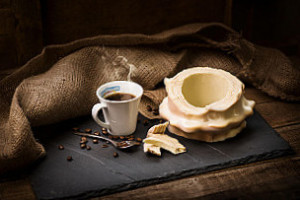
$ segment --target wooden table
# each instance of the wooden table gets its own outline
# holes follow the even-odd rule
[[[266,120],[291,146],[295,150],[296,154],[292,156],[285,157],[248,164],[211,172],[164,183],[141,188],[96,198],[93,200],[108,199],[190,199],[227,199],[231,198],[254,199],[300,199],[300,103],[291,103],[278,100],[268,96],[256,89],[252,88],[246,88],[246,97],[256,101],[256,109]],[[19,200],[36,199],[28,178],[22,178],[22,179],[0,183],[0,199],[11,200]]]

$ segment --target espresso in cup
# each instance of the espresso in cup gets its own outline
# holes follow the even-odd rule
[[[120,101],[132,99],[136,97],[135,95],[129,93],[125,93],[117,92],[118,93],[114,93],[104,97],[106,98],[104,99],[115,101]]]
[[[125,81],[112,81],[104,84],[97,89],[96,94],[100,102],[94,105],[92,111],[92,115],[95,121],[102,127],[106,128],[110,134],[115,135],[130,135],[135,131],[137,122],[138,110],[139,103],[141,99],[143,92],[143,88],[138,84],[133,82]],[[104,117],[104,121],[98,117],[98,112],[102,109]]]

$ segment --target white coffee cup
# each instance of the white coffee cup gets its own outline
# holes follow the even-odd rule
[[[101,126],[108,129],[108,132],[113,135],[129,135],[133,133],[136,129],[137,118],[138,114],[138,107],[141,97],[143,93],[143,88],[138,84],[134,82],[124,81],[112,81],[104,84],[97,89],[96,94],[100,101],[101,102],[94,105],[92,111],[92,115],[95,121]],[[110,100],[105,98],[110,95],[114,93],[127,93],[135,96],[136,97],[126,100]],[[104,122],[98,118],[98,112],[102,109],[103,111],[105,122]]]

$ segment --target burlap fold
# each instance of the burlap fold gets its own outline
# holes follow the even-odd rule
[[[83,115],[88,115],[92,107],[97,101],[95,90],[102,84],[109,81],[130,79],[142,85],[145,91],[140,108],[140,112],[149,117],[155,117],[144,108],[149,104],[156,108],[166,94],[163,87],[155,88],[165,77],[170,77],[187,67],[201,66],[218,68],[226,70],[237,76],[242,80],[251,84],[272,96],[293,101],[300,100],[300,89],[299,85],[300,75],[299,68],[294,67],[289,60],[279,51],[258,46],[247,41],[230,28],[218,23],[209,23],[205,24],[191,24],[153,35],[132,34],[100,36],[78,40],[64,45],[52,45],[43,49],[42,53],[32,59],[13,74],[0,81],[0,173],[26,166],[42,156],[46,153],[42,145],[35,140],[31,127],[48,124]]]

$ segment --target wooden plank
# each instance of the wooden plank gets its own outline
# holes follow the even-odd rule
[[[231,27],[232,25],[232,0],[226,0],[225,10],[224,13],[225,13],[224,18],[224,22],[227,26]]]
[[[48,9],[44,16],[44,28],[45,44],[62,43],[68,42],[80,38],[102,34],[138,33],[144,33],[148,34],[155,33],[171,28],[189,23],[202,22],[224,22],[224,15],[226,2],[222,0],[196,0],[184,1],[180,0],[166,1],[143,1],[139,0],[125,1],[103,1],[87,0],[85,4],[74,3],[74,1],[70,0],[52,1],[41,1],[43,9]],[[77,16],[80,12],[80,17]]]
[[[0,9],[3,8],[9,8],[10,6],[10,0],[1,0],[0,3]]]
[[[25,0],[19,0],[17,1],[11,1],[11,9],[17,22],[19,22],[15,24],[15,46],[17,50],[17,54],[16,54],[18,62],[18,66],[25,64],[29,59],[38,54],[41,50],[43,45],[42,42],[42,26],[41,22],[40,3],[39,1],[33,1],[29,3]]]
[[[17,66],[17,52],[15,46],[15,19],[13,14],[10,8],[1,8],[0,11],[0,70],[6,69]]]
[[[146,187],[116,194],[106,196],[99,198],[94,198],[94,200],[113,199],[117,198],[146,199],[182,199],[206,197],[212,196],[218,199],[220,194],[225,195],[222,199],[229,197],[232,198],[237,198],[250,196],[263,196],[264,193],[269,193],[269,195],[274,192],[279,193],[285,190],[284,194],[287,195],[286,190],[292,196],[296,194],[300,191],[300,189],[294,187],[300,184],[299,173],[300,165],[300,161],[296,161],[289,158],[284,158],[282,159],[275,159],[267,162],[263,162],[242,166],[232,168],[186,178],[161,184]],[[232,191],[237,191],[237,193],[232,193]]]
[[[9,35],[14,35],[15,29],[15,25],[14,27],[15,21],[14,17],[10,9],[4,8],[6,9],[0,9],[0,38],[2,34],[3,35],[6,35],[11,34]]]
[[[0,183],[0,199],[7,200],[21,200],[19,199],[26,200],[31,200],[36,199],[33,191],[29,181],[28,179],[20,179],[20,180],[4,182],[5,183]]]
[[[40,13],[39,5],[39,1],[36,1],[29,3],[23,0],[16,1],[4,1],[0,3],[0,66],[0,70],[3,69],[13,68],[22,65],[28,60],[37,54],[42,48],[42,35]]]
[[[17,52],[15,46],[15,40],[13,36],[8,35],[2,36],[0,36],[0,70],[8,69],[16,66],[17,64],[17,60],[16,55],[17,57]]]

